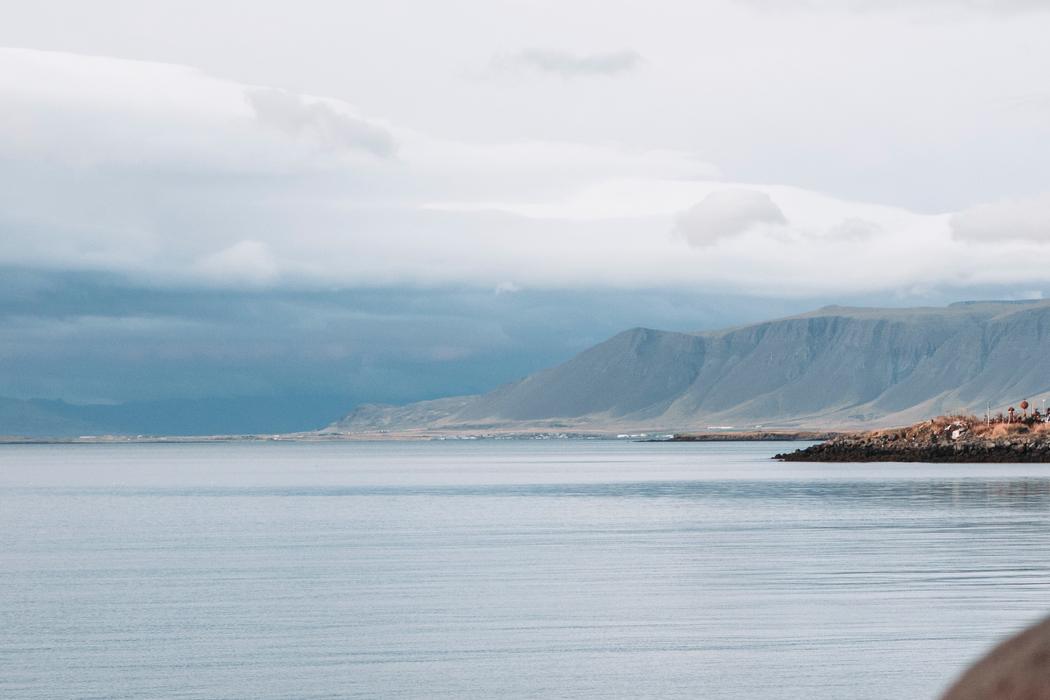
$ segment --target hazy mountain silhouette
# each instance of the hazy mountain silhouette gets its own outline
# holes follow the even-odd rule
[[[0,398],[0,436],[61,437],[110,434],[139,435],[194,435],[279,433],[310,430],[344,411],[348,400],[346,396],[279,396],[275,397],[256,397],[177,399],[131,402],[120,404],[73,404],[57,400]]]

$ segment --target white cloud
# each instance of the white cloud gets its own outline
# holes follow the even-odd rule
[[[955,214],[951,219],[952,234],[958,240],[990,243],[1013,240],[1018,241],[1050,242],[1050,193],[1036,197],[1019,199],[1007,199],[992,203],[980,205]]]
[[[1043,11],[1048,9],[1046,3],[1041,0],[747,0],[748,3],[764,9],[777,10],[809,10],[847,12],[872,12],[900,10],[920,11],[930,10],[965,12],[1014,13],[1020,12]]]
[[[323,148],[339,151],[344,149],[361,150],[380,157],[390,157],[396,152],[396,144],[393,137],[386,129],[341,111],[338,104],[334,105],[319,100],[307,101],[302,97],[283,90],[265,89],[250,89],[244,95],[260,121],[294,135],[303,135],[312,139]]]
[[[795,184],[849,198],[890,203],[926,212],[951,211],[1012,193],[1050,189],[1050,119],[1016,100],[1042,88],[1050,49],[1050,4],[1037,0],[767,0],[757,12],[754,0],[653,0],[647,3],[453,0],[452,5],[412,0],[368,5],[312,0],[299,7],[282,0],[217,3],[204,0],[157,0],[128,12],[124,0],[52,1],[12,5],[0,26],[0,42],[122,57],[191,65],[248,86],[276,86],[292,92],[335,98],[361,107],[359,117],[475,145],[539,142],[605,144],[633,153],[658,149],[699,154],[739,181]],[[572,60],[634,50],[645,62],[611,79],[542,79],[559,74],[520,64],[523,80],[477,79],[477,66],[535,46],[553,47]],[[145,85],[137,108],[160,104],[173,111],[198,105],[177,89],[163,96]],[[111,80],[95,80],[93,63],[81,82],[86,94]],[[247,4],[256,18],[251,32],[242,31]],[[216,96],[216,106],[232,97],[243,102],[243,95]],[[54,22],[56,1],[66,21]]]
[[[291,286],[469,286],[484,290],[669,287],[792,295],[1008,283],[1036,289],[1047,280],[1050,247],[1035,243],[1042,204],[1015,216],[1014,235],[995,248],[973,244],[975,212],[935,215],[845,199],[798,187],[725,181],[716,168],[688,150],[638,150],[603,143],[542,140],[487,143],[438,138],[387,120],[363,115],[350,104],[225,81],[177,66],[12,49],[0,56],[0,265],[116,272],[166,285]],[[244,95],[269,100],[260,112]],[[1010,220],[997,209],[985,221]]]
[[[861,218],[849,217],[839,223],[828,230],[828,236],[833,239],[856,241],[869,240],[883,232],[883,228],[878,224]]]
[[[267,244],[256,240],[242,240],[221,250],[204,256],[193,267],[206,279],[222,284],[239,284],[262,285],[275,281],[278,274],[279,266]]]
[[[499,283],[495,286],[494,291],[495,295],[512,294],[517,293],[522,291],[523,288],[513,282],[507,281]]]
[[[788,221],[781,210],[767,193],[753,190],[737,189],[726,189],[710,193],[701,201],[679,215],[675,221],[674,232],[694,247],[709,245],[720,239],[737,236],[759,225],[787,225]]]
[[[578,54],[561,50],[532,48],[523,50],[512,54],[498,56],[493,61],[495,67],[501,71],[510,71],[529,70],[558,75],[565,78],[596,76],[609,76],[632,71],[641,65],[643,59],[639,53],[629,49],[587,54]]]

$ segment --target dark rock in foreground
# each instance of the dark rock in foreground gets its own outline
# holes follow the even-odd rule
[[[1016,463],[1021,462],[1050,462],[1050,424],[986,424],[972,415],[940,418],[903,428],[840,435],[817,445],[787,453],[778,454],[773,458],[785,461],[818,462],[929,462],[934,463],[957,462],[979,463],[984,462]]]
[[[1031,627],[1000,644],[959,678],[941,700],[1050,700],[1050,618]]]

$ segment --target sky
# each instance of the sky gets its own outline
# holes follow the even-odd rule
[[[1050,285],[1050,43],[1050,5],[1026,0],[868,0],[353,2],[348,1],[4,2],[0,53],[0,397],[93,403],[192,400],[225,412],[234,398],[290,408],[303,428],[362,402],[401,402],[486,390],[562,360],[628,326],[697,330],[762,320],[833,303],[906,306],[970,299],[1041,297]]]

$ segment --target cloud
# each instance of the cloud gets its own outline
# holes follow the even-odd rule
[[[493,61],[498,69],[511,71],[525,69],[546,73],[559,75],[565,78],[596,76],[609,76],[629,72],[639,67],[643,60],[638,52],[628,49],[608,52],[585,54],[576,54],[566,51],[547,49],[526,49],[516,53],[498,57]]]
[[[528,291],[653,288],[795,295],[873,293],[884,290],[1009,283],[1037,290],[1048,278],[1050,246],[1036,244],[1039,208],[1016,219],[1010,244],[995,248],[974,244],[973,213],[924,214],[789,186],[724,181],[717,168],[686,149],[643,150],[585,141],[467,141],[435,137],[390,120],[364,119],[353,105],[221,80],[184,67],[45,52],[0,49],[0,267],[120,274],[145,285],[187,288],[264,289],[471,288],[504,300],[521,294],[491,294],[507,281]],[[390,141],[350,121],[352,129],[332,114],[381,125]],[[245,94],[262,95],[264,123]],[[396,144],[397,157],[381,156],[386,144]]]
[[[518,293],[522,291],[523,288],[511,281],[505,281],[507,282],[502,282],[496,285],[493,292],[497,295]]]
[[[901,10],[914,11],[949,11],[1012,14],[1027,12],[1047,11],[1048,7],[1043,0],[747,0],[748,3],[763,9],[779,11],[790,10],[806,10],[848,12],[854,11],[867,12],[880,12]]]
[[[96,76],[97,60],[81,56],[81,108],[98,102],[98,95],[140,93],[135,109],[158,107],[189,117],[201,101],[173,84],[186,65],[198,66],[197,77],[232,76],[254,89],[276,86],[311,92],[305,103],[339,98],[361,109],[346,112],[390,131],[401,146],[400,125],[476,145],[547,141],[613,144],[626,150],[662,148],[700,154],[739,181],[800,184],[850,198],[891,203],[927,212],[953,211],[996,195],[1050,188],[1050,142],[1045,115],[1004,106],[1004,101],[1045,85],[1043,66],[1050,60],[1050,3],[1040,0],[815,0],[820,12],[796,11],[808,4],[797,0],[765,0],[764,9],[792,5],[793,10],[760,12],[743,0],[655,0],[644,12],[630,3],[565,3],[554,0],[502,3],[464,0],[460,12],[448,12],[442,3],[413,3],[413,23],[382,3],[356,10],[353,3],[323,2],[324,12],[305,12],[294,5],[268,0],[257,32],[246,33],[235,3],[220,9],[202,0],[154,3],[149,12],[121,13],[119,0],[99,0],[56,24],[47,4],[21,3],[5,15],[0,39],[26,46],[72,47],[95,56],[151,57],[169,62],[170,75],[157,75],[157,64],[112,61],[136,66]],[[522,49],[540,49],[577,58],[633,51],[645,60],[613,78],[552,79],[560,75],[518,62],[504,67],[533,79],[475,79],[478,68],[491,77],[493,57],[518,55]],[[127,121],[110,117],[114,153],[122,153]],[[223,81],[214,81],[214,111],[226,114],[231,94],[217,94]],[[285,132],[260,125],[240,91],[233,96],[260,131]],[[38,93],[46,93],[50,76],[40,70],[31,82]],[[320,150],[305,132],[291,141]],[[154,141],[168,143],[176,132],[153,132]],[[230,36],[244,40],[239,50],[230,51]],[[20,74],[4,70],[0,83]],[[140,161],[153,155],[136,148]],[[113,31],[115,15],[123,30]]]
[[[883,228],[876,223],[859,218],[851,217],[845,219],[828,230],[828,235],[833,239],[857,241],[870,239],[882,232]]]
[[[243,283],[254,285],[266,284],[274,281],[279,273],[278,264],[267,244],[259,241],[251,240],[242,240],[224,249],[203,257],[194,267],[206,278],[222,284]]]
[[[712,192],[700,202],[678,216],[673,231],[695,247],[711,245],[720,239],[737,236],[761,224],[786,225],[788,221],[781,210],[767,193],[752,190],[736,189],[728,189]]]
[[[338,110],[330,104],[322,101],[308,101],[301,96],[281,90],[271,89],[250,89],[245,91],[245,97],[260,122],[294,135],[301,135],[311,138],[323,148],[334,150],[360,150],[379,157],[392,157],[396,151],[396,141],[388,130]]]
[[[950,222],[952,235],[956,240],[989,243],[1008,241],[1028,241],[1042,243],[1050,242],[1050,192],[1037,197],[1020,199],[1005,199],[998,202],[980,205],[960,212],[952,216]]]

